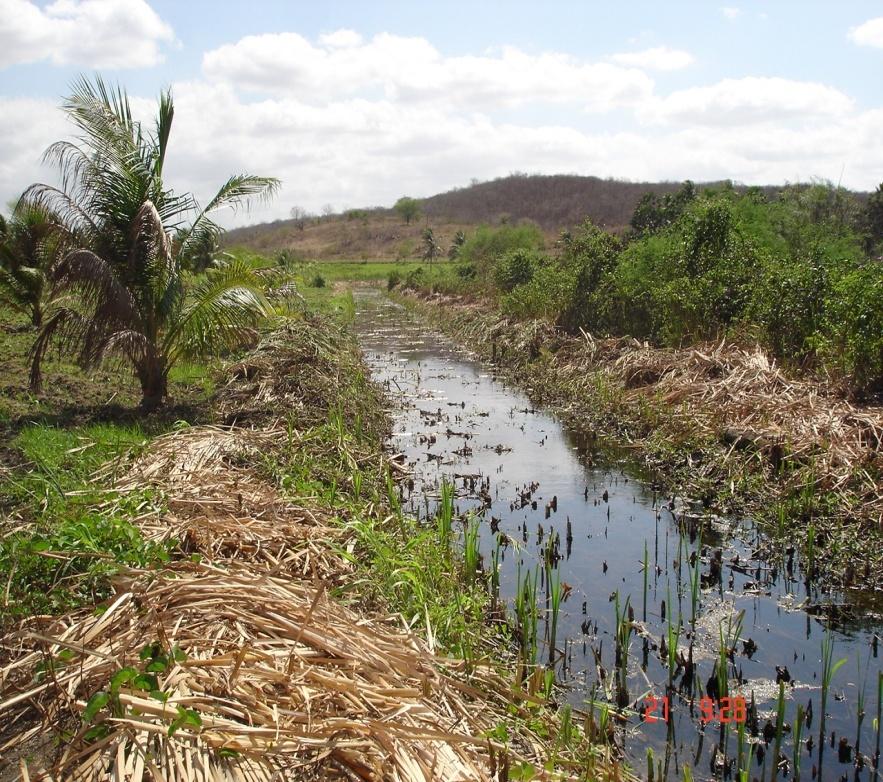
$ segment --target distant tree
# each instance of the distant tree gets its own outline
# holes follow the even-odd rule
[[[369,217],[369,212],[364,209],[349,209],[345,211],[345,216],[348,221],[354,221],[358,220],[362,222],[362,224],[366,224]]]
[[[290,210],[290,217],[294,224],[300,231],[304,231],[309,214],[305,208],[295,205]]]
[[[187,242],[187,232],[182,229],[175,234],[175,246],[181,248],[181,263],[183,268],[195,273],[202,273],[213,264],[215,257],[220,249],[218,237],[213,234],[207,232],[191,241]]]
[[[335,211],[334,207],[331,203],[327,203],[323,205],[321,210],[323,217],[327,218],[333,215]]]
[[[448,256],[451,261],[456,260],[459,256],[461,247],[465,244],[466,240],[465,234],[462,230],[458,230],[455,235],[448,252]]]
[[[419,216],[420,212],[420,203],[415,199],[403,195],[395,204],[393,208],[400,217],[408,224]]]
[[[698,192],[693,182],[688,179],[674,196],[667,194],[661,197],[651,192],[645,193],[639,201],[634,211],[630,224],[633,231],[640,236],[657,232],[676,221],[684,211],[685,207],[697,197]]]
[[[868,252],[872,252],[883,243],[883,183],[881,183],[867,201],[864,211],[863,219],[866,245]]]
[[[422,231],[422,259],[428,262],[431,268],[433,261],[440,256],[442,251],[440,246],[434,236],[433,228],[427,227]]]

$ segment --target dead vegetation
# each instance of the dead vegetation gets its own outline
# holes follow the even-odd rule
[[[147,509],[134,522],[150,540],[178,540],[177,558],[162,570],[123,569],[114,579],[115,594],[99,611],[83,610],[61,617],[35,617],[2,639],[4,667],[0,668],[0,778],[30,780],[249,780],[296,779],[383,780],[505,780],[509,764],[525,761],[541,765],[547,756],[543,741],[526,726],[510,734],[505,746],[489,736],[499,725],[528,716],[529,697],[513,690],[493,666],[440,657],[419,637],[404,628],[400,616],[366,615],[335,600],[330,593],[350,579],[353,566],[337,552],[353,549],[344,529],[326,510],[282,498],[255,467],[256,457],[301,434],[259,411],[304,403],[303,422],[317,417],[340,397],[330,393],[338,367],[328,333],[309,321],[270,336],[251,357],[233,367],[219,402],[223,416],[264,426],[185,428],[157,439],[114,488],[121,493],[150,486],[165,498],[164,510]],[[57,731],[63,740],[31,754],[34,741]]]

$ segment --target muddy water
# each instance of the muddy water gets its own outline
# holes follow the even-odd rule
[[[626,459],[594,449],[591,438],[569,429],[496,375],[494,368],[473,358],[375,290],[357,290],[356,327],[368,364],[395,404],[391,448],[405,455],[414,479],[413,491],[404,490],[405,507],[422,518],[433,515],[442,478],[456,483],[458,511],[480,513],[480,540],[485,568],[490,568],[492,550],[500,546],[500,594],[510,605],[517,590],[517,573],[539,572],[540,660],[549,660],[544,562],[550,560],[568,595],[561,608],[553,657],[556,674],[570,703],[601,718],[604,703],[625,703],[626,722],[615,721],[615,740],[636,772],[646,777],[648,746],[668,779],[682,779],[687,764],[697,779],[726,778],[739,752],[736,727],[720,723],[720,702],[703,724],[699,698],[714,692],[721,634],[743,623],[726,668],[729,692],[756,704],[758,736],[745,735],[744,756],[752,744],[751,778],[771,779],[774,760],[777,678],[785,680],[785,728],[779,761],[793,779],[794,729],[798,704],[811,709],[798,750],[801,779],[873,779],[880,662],[875,635],[882,629],[879,617],[836,594],[819,593],[796,554],[765,540],[748,520],[718,518],[658,492],[629,469]],[[617,689],[616,599],[627,622],[626,599],[633,612],[627,650],[627,694]],[[833,644],[832,661],[847,660],[832,677],[821,749],[821,648],[827,633]],[[677,669],[670,682],[666,633],[680,625]],[[650,719],[640,719],[652,697],[660,699]],[[865,715],[859,732],[860,692],[865,691]],[[694,613],[692,581],[698,574],[697,608]],[[664,721],[662,697],[669,698],[669,721]]]

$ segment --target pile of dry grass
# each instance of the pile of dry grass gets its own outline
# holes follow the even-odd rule
[[[797,464],[811,464],[816,477],[815,491],[843,493],[844,506],[854,504],[845,495],[847,491],[861,500],[860,516],[875,520],[883,528],[883,486],[876,477],[883,468],[883,407],[854,405],[831,387],[815,381],[790,377],[760,349],[748,349],[722,343],[672,351],[638,346],[624,349],[608,370],[621,381],[629,397],[652,395],[668,405],[676,417],[689,418],[691,425],[710,436],[720,436],[729,446],[729,451],[747,447],[769,457],[773,462],[786,458]]]
[[[365,431],[381,431],[383,423],[377,413],[377,406],[370,404],[369,385],[365,379],[361,396],[349,393],[363,373],[358,350],[351,337],[335,325],[316,316],[307,314],[300,318],[290,319],[280,328],[265,336],[255,350],[227,369],[227,379],[217,396],[216,407],[225,424],[270,427],[276,421],[294,422],[297,428],[302,429],[326,422],[330,411],[337,410],[351,423],[358,417]]]
[[[31,705],[38,705],[45,720],[28,731],[34,733],[62,720],[69,709],[80,714],[97,691],[114,696],[90,723],[81,725],[43,778],[89,780],[265,780],[276,779],[479,780],[492,778],[494,744],[482,736],[505,713],[507,685],[488,669],[473,673],[471,685],[441,669],[458,667],[455,662],[435,659],[418,639],[379,621],[362,618],[329,599],[322,585],[273,576],[249,564],[227,563],[223,566],[182,562],[161,573],[130,572],[120,580],[120,592],[100,617],[89,611],[52,622],[40,632],[21,632],[18,659],[2,671],[0,712],[11,723],[21,718]],[[134,688],[130,678],[114,689],[112,683],[119,671],[145,671],[144,647],[155,642],[167,653],[168,667],[155,674],[157,694]],[[187,655],[176,660],[168,653],[177,647]],[[177,717],[194,716],[173,729]],[[26,731],[13,738],[17,742],[29,739]]]

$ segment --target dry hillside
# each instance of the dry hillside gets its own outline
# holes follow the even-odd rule
[[[503,220],[535,222],[543,229],[550,245],[563,229],[574,227],[588,218],[600,226],[617,232],[625,229],[640,198],[646,191],[661,194],[676,192],[682,183],[639,183],[577,175],[522,175],[518,174],[457,189],[420,200],[422,216],[408,226],[390,209],[353,210],[343,215],[310,218],[305,221],[284,220],[236,229],[227,235],[227,245],[245,247],[264,253],[288,250],[309,259],[381,259],[412,258],[418,256],[422,229],[430,224],[443,248],[448,248],[457,230],[466,231],[480,223],[496,224]],[[763,188],[773,194],[778,188]]]

